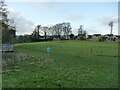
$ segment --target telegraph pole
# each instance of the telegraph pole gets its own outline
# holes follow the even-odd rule
[[[112,36],[113,26],[113,22],[110,22],[109,25],[111,29],[110,32],[110,39],[112,42]]]

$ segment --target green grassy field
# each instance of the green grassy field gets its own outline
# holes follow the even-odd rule
[[[75,40],[77,41],[58,41],[44,42],[28,43],[16,44],[15,47],[15,55],[22,55],[20,61],[18,57],[18,59],[11,62],[15,64],[13,64],[3,68],[3,77],[2,75],[3,81],[3,88],[7,87],[10,88],[37,88],[35,87],[42,88],[113,88],[118,87],[118,44],[114,42],[109,43],[107,42],[95,42],[83,41],[79,41]],[[52,51],[49,56],[46,50],[47,46],[52,48]]]

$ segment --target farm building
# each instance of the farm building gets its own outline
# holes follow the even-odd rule
[[[94,34],[92,35],[87,35],[87,40],[94,41],[99,41],[102,36],[101,34]]]
[[[87,35],[87,40],[94,41],[105,41],[110,42],[111,41],[120,42],[120,35],[115,35],[111,34],[113,35],[109,34],[104,35],[98,34],[94,34],[92,35]]]
[[[109,34],[107,34],[103,36],[106,37],[106,41],[110,42],[108,41],[114,41],[119,42],[120,40],[120,35],[115,35],[111,34],[113,35]]]
[[[113,35],[112,37],[112,41],[120,42],[120,35]]]
[[[86,36],[88,41],[89,39],[91,42],[92,38],[92,35],[88,35]]]

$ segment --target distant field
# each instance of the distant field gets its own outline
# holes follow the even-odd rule
[[[114,42],[109,42],[111,43],[105,42],[95,42],[83,41],[79,41],[75,40],[77,41],[58,41],[44,42],[28,43],[16,44],[15,47],[15,53],[13,53],[17,56],[22,55],[11,62],[15,64],[7,65],[7,66],[3,68],[3,88],[7,87],[12,88],[37,88],[35,87],[44,88],[113,88],[118,87],[118,44]],[[46,50],[47,46],[48,47],[52,48],[52,51],[49,56]]]

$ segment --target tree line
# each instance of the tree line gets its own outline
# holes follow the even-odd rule
[[[79,36],[80,38],[78,39],[84,40],[86,39],[86,35],[87,33],[84,29],[83,31],[83,27],[81,25],[80,28],[78,30],[78,35],[76,36],[72,33],[72,29],[70,23],[68,22],[62,22],[64,23],[59,23],[53,26],[48,27],[46,26],[37,25],[34,30],[30,35],[23,35],[17,36],[16,41],[17,42],[21,43],[22,42],[34,42],[45,41],[60,40],[74,40]]]

